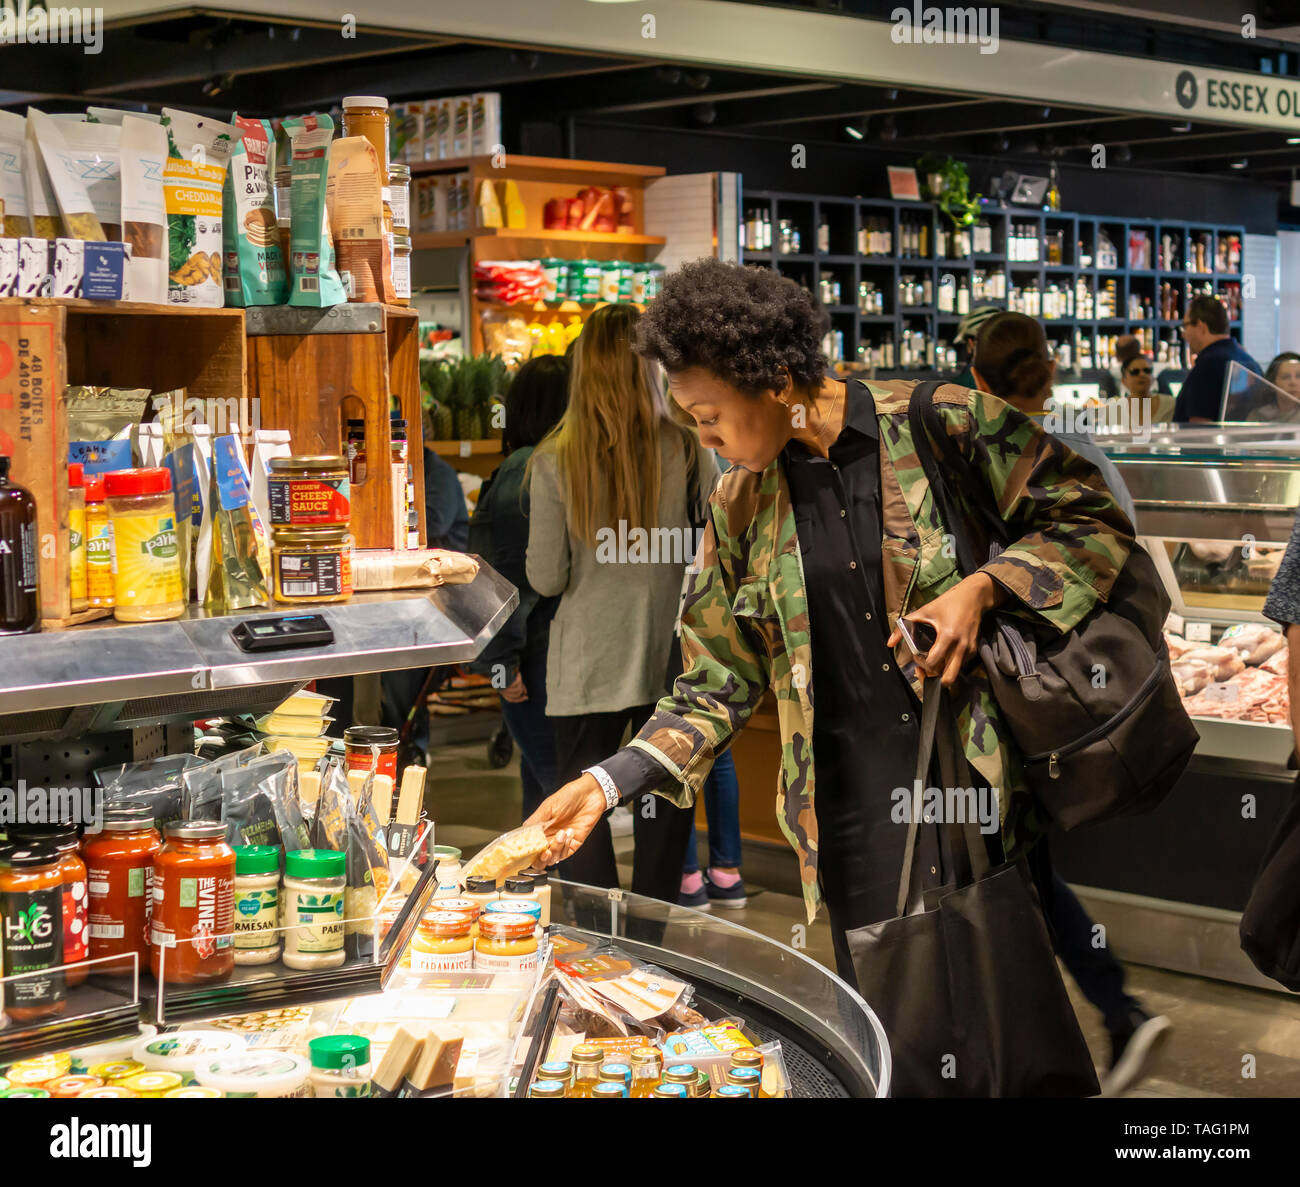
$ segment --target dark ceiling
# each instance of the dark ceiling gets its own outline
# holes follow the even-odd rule
[[[506,144],[520,144],[520,124],[608,121],[624,126],[849,144],[854,142],[904,151],[1048,158],[1083,166],[1094,143],[1106,144],[1112,166],[1228,176],[1282,184],[1300,165],[1300,144],[1288,144],[1284,133],[1129,115],[1105,110],[903,88],[844,84],[771,74],[476,44],[432,36],[360,30],[354,39],[340,39],[337,22],[312,26],[227,16],[216,10],[196,10],[186,15],[115,26],[108,33],[113,51],[86,57],[74,46],[0,46],[0,106],[69,110],[88,103],[279,114],[330,106],[343,94],[379,92],[395,100],[486,90],[502,91]],[[1300,6],[1293,0],[1253,3],[1256,37],[1241,36],[1241,15],[1229,0],[1139,0],[1121,5],[1092,0],[1002,5],[999,36],[1146,58],[1294,76],[1300,74]],[[810,0],[784,5],[886,19],[899,0]]]

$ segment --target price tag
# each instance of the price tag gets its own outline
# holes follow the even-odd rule
[[[1238,686],[1228,682],[1222,683],[1211,683],[1201,693],[1202,698],[1208,703],[1236,703],[1238,699]]]
[[[1207,642],[1211,641],[1211,624],[1207,622],[1186,622],[1184,636],[1188,641]]]
[[[1172,612],[1170,612],[1167,617],[1165,624],[1165,630],[1174,634],[1183,635],[1185,627],[1185,621],[1182,616]]]
[[[459,456],[462,458],[469,458],[472,453],[471,441],[467,440],[463,440],[459,442]]]

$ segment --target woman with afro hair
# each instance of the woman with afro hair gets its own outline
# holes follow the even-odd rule
[[[682,616],[683,675],[630,742],[548,798],[531,820],[545,828],[555,860],[575,850],[612,804],[654,793],[680,805],[693,803],[716,756],[728,747],[770,686],[776,697],[783,749],[776,790],[778,823],[798,857],[808,920],[826,905],[841,977],[857,983],[845,932],[893,917],[908,828],[898,827],[892,791],[913,786],[924,676],[938,677],[949,691],[960,741],[975,779],[995,790],[986,840],[998,855],[1019,856],[1039,833],[1017,753],[973,656],[982,615],[1003,603],[1064,633],[1106,597],[1133,544],[1132,528],[1091,464],[1053,441],[1032,420],[994,396],[950,384],[936,385],[930,398],[951,437],[1020,538],[975,574],[962,578],[912,442],[908,411],[915,380],[843,381],[829,376],[821,346],[827,320],[808,292],[772,272],[704,258],[671,273],[639,324],[638,351],[664,366],[674,400],[698,425],[701,443],[732,463],[715,490]],[[916,861],[923,890],[951,882],[953,867],[936,823],[922,826]],[[897,622],[903,616],[931,636],[913,653]],[[897,1086],[918,1095],[946,1091],[935,1068],[932,1082]]]

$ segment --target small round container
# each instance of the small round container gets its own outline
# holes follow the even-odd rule
[[[310,1096],[311,1066],[307,1059],[289,1052],[248,1050],[216,1058],[202,1064],[196,1069],[195,1078],[201,1086],[218,1089],[226,1098],[275,1098]]]
[[[557,1080],[536,1079],[530,1087],[528,1095],[530,1099],[564,1098],[566,1093],[566,1085]]]
[[[740,1048],[732,1052],[730,1056],[730,1064],[732,1068],[750,1067],[762,1069],[764,1065],[764,1056],[758,1049],[752,1048]]]
[[[690,1064],[675,1064],[665,1068],[663,1075],[663,1083],[680,1085],[688,1095],[693,1097],[697,1095],[696,1089],[698,1084],[699,1072],[695,1066]]]
[[[349,600],[353,594],[352,557],[354,541],[347,526],[323,527],[273,529],[271,554],[274,600],[281,603],[336,603]]]
[[[103,1086],[103,1081],[94,1076],[86,1075],[68,1075],[50,1082],[47,1089],[53,1098],[74,1098],[79,1096],[87,1090]]]
[[[267,481],[271,524],[273,528],[296,527],[347,526],[350,522],[350,468],[346,457],[335,455],[299,455],[271,458]]]
[[[372,142],[379,160],[381,184],[386,185],[389,166],[390,118],[388,99],[380,96],[355,95],[344,97],[342,101],[342,135],[347,137],[364,136]]]
[[[183,1077],[177,1072],[145,1071],[125,1078],[117,1082],[119,1086],[130,1091],[139,1097],[161,1098],[169,1092],[183,1087]]]
[[[92,1074],[90,1068],[99,1064],[130,1059],[134,1048],[143,1039],[151,1039],[157,1034],[156,1027],[150,1024],[141,1024],[138,1034],[129,1037],[101,1044],[75,1049],[68,1053],[70,1058],[70,1073],[76,1075]]]
[[[61,1054],[41,1057],[16,1063],[10,1066],[5,1074],[11,1089],[38,1087],[46,1087],[52,1082],[68,1075],[71,1061],[67,1055]]]
[[[131,1076],[146,1070],[144,1062],[139,1059],[121,1059],[93,1065],[89,1070],[89,1074],[101,1080],[107,1085],[111,1085]],[[139,1039],[136,1046],[140,1045]]]
[[[219,1090],[198,1085],[190,1085],[184,1087],[176,1088],[163,1094],[164,1098],[183,1099],[219,1099],[223,1096]]]
[[[689,1094],[685,1086],[677,1083],[662,1083],[656,1086],[651,1094],[651,1098],[687,1098]]]
[[[135,622],[167,620],[179,617],[185,611],[186,595],[183,589],[170,472],[161,466],[108,472],[104,476],[104,490],[113,547],[114,617],[121,621]]]
[[[394,303],[403,306],[409,306],[412,293],[411,269],[412,241],[409,234],[395,229],[391,239],[391,256],[392,278],[394,293]]]
[[[509,913],[527,915],[533,919],[536,926],[540,926],[541,906],[534,898],[509,898],[504,896],[495,902],[489,903],[484,907],[484,915]]]
[[[701,1068],[698,1073],[694,1094],[697,1098],[709,1098],[712,1094],[712,1082],[708,1073]]]
[[[538,960],[537,922],[535,916],[508,912],[490,913],[486,911],[479,919],[479,934],[475,942],[475,968],[479,970],[507,972],[526,972],[536,969]]]
[[[308,849],[287,852],[282,897],[282,922],[285,927],[283,961],[287,967],[297,970],[337,967],[345,962],[345,922],[346,854],[330,850]]]
[[[365,1097],[371,1095],[371,1046],[369,1038],[353,1035],[331,1035],[313,1038],[308,1044],[311,1064],[310,1080],[315,1097]]]
[[[403,231],[409,235],[411,230],[410,201],[411,171],[409,165],[401,162],[390,162],[388,176],[389,201],[394,232]]]
[[[751,1097],[750,1092],[746,1088],[728,1083],[721,1086],[714,1095],[719,1098],[738,1098],[747,1099]]]
[[[377,773],[389,776],[397,787],[397,756],[399,736],[397,729],[381,726],[350,726],[344,730],[345,760],[347,769],[369,772],[372,768],[373,748],[378,747]]]
[[[468,971],[474,967],[474,938],[471,934],[474,924],[473,918],[467,914],[446,911],[427,914],[421,921],[411,947],[411,968],[413,972],[433,972]]]
[[[278,925],[279,886],[280,882],[279,849],[275,846],[235,846],[236,857],[233,916],[235,959],[237,965],[259,965],[272,963],[279,959],[282,946]]]
[[[599,1077],[601,1081],[616,1082],[629,1089],[632,1078],[632,1070],[630,1065],[622,1062],[610,1062],[602,1065],[600,1070]]]
[[[234,1032],[207,1029],[171,1033],[138,1042],[133,1052],[134,1058],[141,1065],[125,1075],[146,1070],[178,1073],[185,1084],[194,1083],[196,1068],[218,1058],[243,1053],[245,1046],[243,1038]],[[109,1084],[118,1082],[126,1076],[105,1075],[103,1069],[95,1068],[91,1073],[102,1076]]]
[[[536,898],[542,908],[541,927],[548,928],[551,920],[551,911],[552,891],[549,882],[549,873],[545,870],[531,869],[524,872],[533,882],[532,896]]]
[[[457,847],[438,845],[433,847],[433,856],[437,864],[436,876],[438,884],[434,899],[459,896],[462,876],[462,851]]]
[[[134,1099],[136,1094],[118,1085],[108,1085],[101,1087],[89,1089],[79,1095],[77,1099],[83,1100],[92,1098],[113,1099]]]
[[[499,901],[500,895],[494,879],[476,876],[471,876],[465,880],[464,898],[477,903],[482,910],[492,903]]]
[[[10,1088],[0,1091],[0,1099],[40,1098],[47,1099],[51,1097],[51,1093],[45,1088]],[[93,1091],[104,1091],[102,1090],[90,1090]]]
[[[571,1083],[573,1071],[571,1063],[566,1060],[543,1061],[536,1074],[537,1080],[552,1080],[560,1082],[566,1087]]]
[[[757,1098],[761,1087],[762,1073],[759,1068],[751,1067],[739,1067],[733,1066],[726,1074],[726,1083],[740,1088],[747,1092],[752,1098]]]
[[[627,1098],[627,1089],[621,1084],[605,1081],[600,1081],[593,1087],[591,1095],[593,1099],[616,1098]]]

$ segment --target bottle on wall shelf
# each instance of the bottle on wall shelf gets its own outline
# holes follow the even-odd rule
[[[38,585],[37,530],[36,502],[29,492],[9,479],[11,458],[0,455],[0,634],[30,633],[40,629],[40,605]]]

